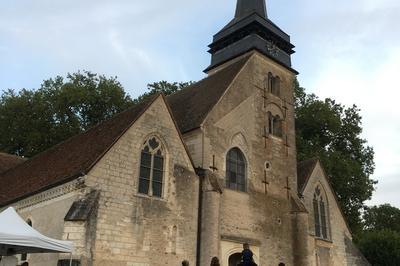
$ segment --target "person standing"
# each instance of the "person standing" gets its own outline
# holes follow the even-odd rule
[[[213,257],[211,261],[211,262],[210,266],[220,266],[220,265],[218,257]]]
[[[243,245],[242,258],[242,266],[254,266],[258,265],[254,262],[253,256],[253,252],[251,251],[248,243],[244,243]]]

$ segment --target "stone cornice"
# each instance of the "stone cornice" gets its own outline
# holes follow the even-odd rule
[[[21,200],[12,204],[17,210],[25,209],[54,199],[63,197],[63,196],[86,187],[84,180],[84,178],[79,178],[72,181],[53,188],[47,190],[31,196],[27,198]]]

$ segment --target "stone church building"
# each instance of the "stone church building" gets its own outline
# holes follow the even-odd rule
[[[168,97],[158,95],[28,160],[0,153],[0,209],[13,206],[28,223],[42,233],[54,238],[74,241],[73,265],[92,266],[137,266],[180,265],[184,259],[192,265],[209,266],[212,257],[218,256],[223,266],[235,266],[241,260],[242,243],[249,243],[257,264],[263,266],[368,265],[352,242],[352,236],[323,167],[316,158],[302,163],[296,159],[293,83],[298,73],[291,67],[291,55],[295,52],[289,36],[268,18],[264,0],[238,0],[234,19],[215,35],[209,50],[212,56],[211,63],[205,71],[207,77],[191,86]],[[68,265],[68,254],[23,254],[18,260],[33,266]]]

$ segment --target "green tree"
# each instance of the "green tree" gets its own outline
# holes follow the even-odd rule
[[[185,82],[175,82],[171,83],[166,81],[158,81],[160,82],[155,82],[147,85],[147,89],[148,91],[141,95],[133,101],[136,103],[138,103],[148,99],[152,96],[156,94],[161,93],[167,96],[172,94],[185,88],[193,84],[194,83],[193,81]]]
[[[363,215],[364,229],[368,231],[377,230],[391,230],[400,233],[400,209],[394,207],[389,204],[385,204],[379,206],[367,207]]]
[[[374,266],[392,266],[399,265],[400,259],[400,233],[389,230],[378,230],[376,231],[371,231],[363,233],[358,241],[358,245],[361,251],[370,263]]]
[[[68,138],[83,131],[124,110],[134,103],[126,93],[116,78],[109,78],[86,71],[66,75],[66,79],[59,76],[53,79],[45,80],[38,90],[28,90],[24,89],[18,92],[7,90],[0,96],[0,150],[6,152],[22,156],[31,157]]]
[[[298,160],[303,160],[314,157],[319,157],[328,175],[352,230],[355,234],[362,230],[361,213],[365,201],[371,198],[376,182],[370,178],[374,171],[374,153],[372,148],[368,146],[365,140],[361,136],[362,131],[360,111],[355,105],[351,107],[347,108],[331,99],[321,100],[313,94],[307,94],[304,88],[300,87],[297,81],[295,83],[295,109],[296,131],[297,150]]]

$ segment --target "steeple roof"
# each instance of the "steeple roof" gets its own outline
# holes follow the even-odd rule
[[[293,46],[290,41],[290,36],[283,31],[268,18],[265,0],[237,0],[236,10],[234,18],[220,31],[214,35],[213,43],[209,45],[210,49],[209,51],[212,55],[212,60],[211,65],[204,71],[206,72],[228,61],[252,50],[256,50],[284,66],[295,72],[291,67],[291,60],[290,55],[294,53]]]
[[[265,2],[264,0],[238,0],[237,3],[236,11],[235,15],[235,19],[240,19],[245,17],[250,14],[255,13],[264,18],[267,19],[267,14]]]

